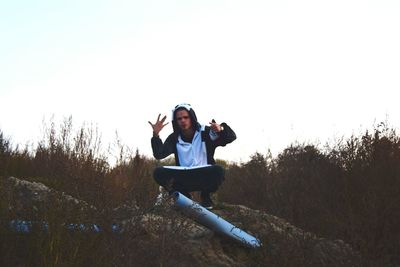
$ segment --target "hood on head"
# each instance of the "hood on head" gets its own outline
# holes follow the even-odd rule
[[[190,119],[191,117],[192,127],[195,129],[193,130],[197,130],[201,127],[197,120],[197,117],[193,109],[190,104],[184,103],[183,103],[175,106],[175,107],[172,111],[172,122],[173,130],[175,133],[179,133],[180,132],[176,119],[176,112],[183,109],[187,110],[189,113]]]

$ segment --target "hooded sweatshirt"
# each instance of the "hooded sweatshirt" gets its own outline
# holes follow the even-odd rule
[[[151,143],[154,157],[157,159],[162,159],[174,153],[176,165],[186,167],[199,167],[207,165],[214,165],[215,163],[214,155],[216,147],[225,145],[232,142],[236,139],[236,135],[232,129],[225,123],[221,123],[224,129],[223,131],[217,133],[212,130],[210,126],[202,125],[198,123],[196,115],[193,109],[189,104],[182,104],[176,106],[172,114],[172,120],[173,132],[167,138],[163,144],[162,140],[157,136],[152,136]],[[188,110],[191,120],[195,132],[192,142],[186,142],[182,139],[179,127],[176,121],[176,111],[182,109],[182,108]]]

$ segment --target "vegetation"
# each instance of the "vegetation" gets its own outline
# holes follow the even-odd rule
[[[321,149],[312,144],[291,144],[275,158],[268,154],[255,153],[248,162],[239,164],[217,161],[226,167],[226,178],[218,194],[218,201],[244,205],[284,218],[296,226],[330,239],[342,239],[362,254],[366,266],[394,266],[400,264],[400,152],[400,136],[385,124],[379,124],[373,131],[338,141]],[[45,136],[34,149],[14,147],[0,130],[0,187],[7,176],[13,176],[43,183],[103,209],[89,218],[73,211],[66,211],[54,204],[43,217],[51,222],[72,218],[77,221],[91,220],[107,226],[112,222],[112,209],[125,203],[134,204],[139,207],[138,212],[146,212],[153,204],[159,188],[152,180],[152,171],[160,162],[142,156],[138,151],[132,152],[118,142],[120,154],[114,167],[109,165],[106,154],[102,152],[101,139],[97,130],[84,124],[76,133],[72,129],[72,121],[69,117],[57,128],[53,123],[47,128]],[[179,251],[178,243],[171,242],[166,246],[166,240],[172,239],[166,232],[153,240],[144,240],[135,230],[123,238],[113,235],[76,235],[56,227],[47,235],[36,232],[27,236],[10,231],[8,225],[9,220],[24,217],[9,211],[7,196],[1,195],[0,200],[0,266],[59,266],[70,265],[81,266],[168,265],[172,251]],[[163,257],[153,257],[163,251]]]

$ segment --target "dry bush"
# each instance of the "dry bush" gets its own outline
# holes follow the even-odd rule
[[[400,225],[398,221],[400,214],[400,172],[400,138],[393,129],[389,129],[386,124],[381,124],[371,133],[367,132],[360,137],[352,137],[346,142],[337,145],[333,154],[337,164],[345,170],[345,182],[344,195],[346,202],[345,210],[347,215],[342,218],[346,226],[343,238],[348,240],[373,262],[380,265],[387,265],[391,262],[400,262]]]
[[[226,178],[217,194],[220,201],[244,205],[282,217],[299,227],[324,237],[342,239],[361,252],[365,260],[365,266],[393,266],[400,264],[400,225],[398,221],[400,214],[400,139],[395,131],[383,124],[377,126],[373,131],[341,140],[322,151],[312,144],[292,144],[276,157],[255,153],[247,163],[239,164],[218,161],[226,167]],[[72,218],[78,222],[95,222],[105,227],[115,220],[114,207],[125,204],[138,206],[138,212],[146,212],[154,202],[158,189],[152,177],[154,167],[168,162],[158,162],[140,155],[138,151],[122,150],[120,159],[112,168],[107,162],[107,158],[101,151],[101,142],[97,129],[85,125],[75,133],[72,128],[71,118],[64,120],[58,131],[53,123],[47,128],[45,138],[32,150],[14,148],[0,130],[0,175],[7,176],[11,175],[42,182],[53,188],[89,202],[99,207],[99,213],[85,217],[80,214],[49,206],[48,213],[43,215],[55,228],[51,235],[43,235],[38,232],[26,235],[10,232],[6,223],[19,214],[9,214],[6,196],[0,196],[0,243],[2,266],[13,265],[46,266],[58,262],[62,264],[73,263],[78,266],[92,265],[101,266],[123,265],[127,262],[160,265],[154,258],[159,248],[160,239],[148,240],[134,232],[127,233],[127,239],[109,232],[99,235],[74,235],[57,228],[58,222]]]
[[[131,266],[135,265],[160,266],[177,259],[157,258],[161,248],[166,254],[169,248],[178,251],[179,244],[172,242],[173,237],[166,229],[160,228],[160,237],[149,240],[140,227],[134,227],[122,234],[112,232],[110,226],[117,219],[129,219],[121,216],[130,216],[144,214],[153,204],[159,188],[152,179],[152,171],[158,162],[140,155],[137,150],[135,154],[121,150],[120,159],[114,167],[110,167],[101,146],[101,137],[96,128],[85,124],[78,131],[73,130],[71,118],[67,118],[57,128],[54,122],[45,127],[44,137],[33,150],[14,148],[9,140],[0,131],[0,187],[10,175],[33,181],[41,182],[54,189],[90,203],[97,207],[97,211],[89,213],[68,209],[55,199],[46,202],[46,207],[41,207],[40,211],[9,209],[11,201],[18,196],[11,194],[1,194],[0,199],[0,266]],[[16,219],[36,221],[41,226],[43,221],[49,225],[47,231],[37,226],[29,233],[19,233],[10,230],[9,222]],[[90,224],[97,224],[104,230],[100,233],[72,232],[64,227],[63,223]],[[126,213],[116,214],[115,207],[128,207]],[[159,248],[162,240],[165,246]]]
[[[227,202],[247,205],[252,208],[261,209],[286,219],[295,225],[304,229],[332,239],[339,238],[349,243],[363,254],[366,266],[389,266],[400,262],[400,225],[397,220],[400,216],[400,147],[399,137],[393,129],[389,129],[385,123],[375,127],[373,133],[367,132],[360,137],[352,136],[347,140],[343,139],[336,144],[321,151],[315,146],[307,144],[294,144],[288,147],[273,160],[269,155],[254,154],[248,162],[240,165],[234,164],[227,167],[226,178],[219,194],[220,199]]]
[[[256,152],[251,158],[249,162],[242,164],[244,165],[233,164],[226,166],[226,171],[225,180],[222,185],[220,190],[218,192],[218,197],[222,200],[234,204],[240,204],[259,209],[267,209],[270,205],[271,195],[266,192],[270,192],[270,184],[274,178],[272,172],[273,166],[271,154],[266,156]]]

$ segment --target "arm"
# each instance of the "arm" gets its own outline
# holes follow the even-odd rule
[[[211,130],[218,134],[218,138],[213,141],[215,147],[218,146],[224,146],[229,143],[233,142],[236,138],[236,134],[235,133],[230,127],[230,126],[225,123],[218,124],[213,119],[210,123]]]
[[[225,123],[223,123],[220,125],[224,128],[218,133],[219,135],[219,137],[216,141],[215,139],[216,146],[224,146],[232,142],[236,139],[236,135],[234,131]]]
[[[237,138],[235,133],[230,127],[230,126],[225,123],[223,123],[220,125],[224,128],[223,129],[220,133],[220,138],[222,143],[224,143],[221,145],[225,145],[232,142]]]
[[[159,136],[154,135],[151,139],[151,143],[154,157],[157,159],[162,159],[168,156],[173,153],[174,153],[175,146],[174,137],[172,133],[166,140],[164,144]]]
[[[148,122],[151,126],[153,130],[153,136],[151,140],[151,143],[154,157],[157,159],[162,159],[168,156],[174,152],[174,144],[173,140],[172,135],[169,136],[164,145],[163,143],[159,136],[159,132],[168,124],[168,122],[164,124],[165,119],[166,121],[166,116],[165,116],[160,120],[161,113],[160,115],[159,113],[157,120],[154,124],[149,121]]]

